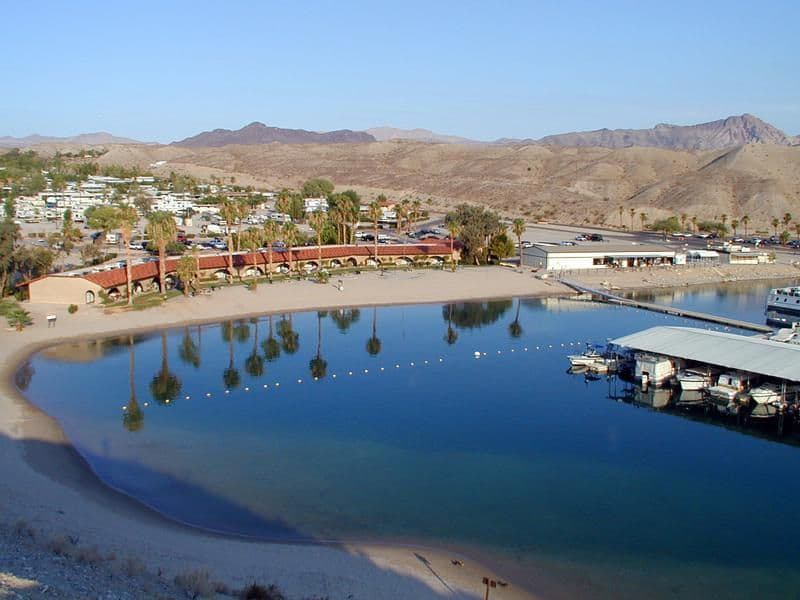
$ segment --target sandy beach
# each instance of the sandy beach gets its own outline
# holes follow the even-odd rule
[[[4,526],[21,521],[41,539],[70,535],[82,547],[96,547],[119,562],[130,556],[142,562],[149,574],[168,581],[190,569],[204,568],[232,589],[253,581],[277,584],[289,598],[394,599],[483,598],[482,576],[511,581],[511,585],[494,590],[491,597],[510,600],[581,595],[578,583],[542,580],[541,589],[524,590],[514,585],[513,577],[444,550],[383,545],[306,545],[259,542],[214,535],[171,522],[101,483],[69,444],[58,424],[22,398],[12,383],[13,371],[28,355],[45,346],[65,340],[250,315],[343,306],[435,302],[499,297],[563,295],[571,291],[552,279],[537,279],[533,273],[491,267],[443,271],[399,271],[342,276],[343,291],[332,284],[318,284],[306,281],[260,285],[254,292],[240,286],[221,289],[208,296],[173,299],[163,306],[147,310],[106,313],[101,307],[81,307],[75,315],[68,315],[65,306],[27,304],[35,323],[20,333],[3,328],[0,332],[0,362],[3,372],[0,394],[0,504]],[[571,277],[589,285],[627,289],[681,286],[715,282],[799,277],[800,270],[790,265],[763,265],[756,267],[723,267],[579,274]],[[27,575],[35,590],[47,583],[34,572]],[[44,315],[53,312],[57,317],[56,327],[49,329]],[[16,587],[0,576],[0,591]]]

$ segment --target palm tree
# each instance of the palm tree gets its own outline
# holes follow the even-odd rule
[[[244,240],[243,238],[244,245],[249,254],[252,258],[252,285],[255,286],[258,273],[256,258],[257,251],[261,244],[261,234],[259,230],[255,228],[248,228],[244,235]]]
[[[624,207],[621,205],[619,205],[618,208],[619,215],[620,229],[624,228],[623,227],[623,219]]]
[[[458,333],[452,325],[452,316],[454,305],[452,304],[448,304],[447,315],[447,321],[448,325],[446,333],[444,339],[448,345],[454,345],[458,338]]]
[[[177,233],[177,226],[171,213],[164,211],[158,211],[151,214],[148,218],[147,233],[150,238],[155,244],[158,250],[159,260],[159,284],[161,293],[165,293],[165,264],[166,248],[168,244],[176,239]]]
[[[418,221],[421,214],[420,207],[421,209],[421,201],[418,199],[414,199],[412,203],[413,208],[412,213],[414,217],[414,224]]]
[[[748,225],[750,220],[748,215],[744,215],[743,217],[742,215],[741,221],[745,228],[744,233],[745,237],[747,237],[748,233]]]
[[[229,348],[229,360],[228,367],[223,372],[223,382],[226,389],[232,389],[238,387],[240,380],[240,375],[238,371],[235,367],[234,346],[234,326],[232,321],[223,323],[222,332],[223,339],[228,342]]]
[[[235,203],[236,208],[237,228],[236,250],[238,253],[241,249],[242,241],[241,229],[243,224],[251,214],[252,210],[251,206],[246,202],[239,201]]]
[[[282,232],[283,241],[286,244],[289,262],[289,273],[291,274],[293,267],[293,246],[298,242],[298,232],[297,227],[294,223],[290,222],[283,225]]]
[[[176,268],[176,273],[180,282],[181,282],[184,296],[188,295],[190,287],[194,287],[193,283],[193,279],[197,272],[196,265],[196,259],[188,256],[183,256],[177,261]]]
[[[395,204],[396,224],[396,233],[399,237],[403,222],[407,215],[407,209],[405,205],[401,204]]]
[[[312,377],[319,379],[325,377],[327,370],[327,361],[324,360],[321,355],[321,344],[322,338],[321,327],[322,317],[326,314],[322,311],[318,311],[317,315],[318,317],[318,330],[316,354],[315,357],[310,360],[309,367]]]
[[[322,250],[321,246],[323,230],[327,221],[327,215],[318,209],[317,211],[312,212],[309,218],[309,225],[313,228],[316,233],[318,252],[318,270],[321,270],[322,266]]]
[[[447,227],[449,232],[450,242],[450,255],[452,267],[452,271],[455,272],[457,268],[457,264],[458,262],[455,256],[454,249],[454,242],[455,238],[459,235],[460,231],[460,225],[452,219],[447,222]]]
[[[278,239],[280,235],[280,227],[276,221],[269,220],[264,223],[262,230],[262,235],[265,241],[267,248],[268,262],[265,266],[270,283],[272,281],[273,263],[273,258],[272,254],[273,250],[273,245]]]
[[[648,219],[646,213],[642,212],[639,214],[642,226],[642,231],[644,231],[646,222]]]
[[[374,231],[374,253],[375,267],[379,268],[378,251],[378,223],[383,213],[381,205],[377,201],[373,201],[369,206],[368,214],[373,223]]]
[[[366,349],[370,355],[375,356],[380,353],[382,344],[376,333],[377,323],[377,308],[373,306],[372,333],[371,337],[367,340]]]
[[[777,237],[777,229],[780,224],[780,220],[777,218],[773,218],[772,221],[772,225],[774,229],[774,236]]]
[[[126,258],[126,275],[127,305],[133,304],[132,283],[132,262],[130,248],[129,246],[131,241],[133,231],[138,223],[138,215],[135,208],[130,205],[126,204],[118,207],[118,220],[122,242],[124,247]]]
[[[787,212],[783,215],[782,222],[784,226],[784,227],[788,227],[792,220],[792,214]]]
[[[161,331],[161,368],[158,373],[154,376],[150,384],[150,392],[156,402],[160,404],[169,404],[176,398],[180,392],[182,385],[179,378],[169,370],[166,332]]]
[[[245,369],[251,377],[260,377],[264,372],[264,360],[258,351],[258,340],[259,336],[258,331],[258,319],[254,319],[254,337],[252,349],[250,354],[245,361]]]
[[[634,218],[636,214],[636,209],[632,206],[629,210],[629,212],[631,220],[631,231],[635,230],[634,229]]]
[[[693,229],[696,233],[698,229],[697,228],[698,218],[697,216],[693,216],[692,215],[691,220],[693,227]]]
[[[123,425],[125,429],[131,432],[135,432],[139,431],[143,428],[144,420],[144,414],[138,404],[136,393],[134,339],[132,335],[128,337],[129,353],[129,379],[130,395],[126,410],[123,415]]]
[[[282,318],[278,325],[278,335],[281,339],[281,349],[287,354],[291,355],[296,353],[299,349],[299,334],[293,330],[292,315],[290,312],[288,320]]]
[[[232,233],[232,227],[233,223],[238,217],[239,211],[237,205],[229,200],[226,199],[220,206],[220,214],[226,222],[226,226],[225,230],[226,234],[226,241],[228,252],[228,265],[229,277],[233,278],[233,261],[232,256],[233,252]]]
[[[522,250],[522,242],[521,237],[524,232],[526,228],[524,219],[520,218],[515,218],[512,224],[512,230],[515,235],[518,239],[519,263],[521,269],[523,261]]]
[[[739,221],[735,219],[734,218],[731,222],[731,226],[733,233],[733,235],[734,239],[736,237],[737,229],[739,225]]]
[[[268,338],[264,341],[262,345],[265,357],[268,362],[272,362],[278,358],[281,350],[280,345],[274,337],[273,328],[273,315],[269,315],[268,320],[269,325]]]
[[[522,336],[523,330],[519,320],[520,304],[520,300],[518,297],[517,302],[517,307],[515,317],[511,324],[509,326],[509,332],[512,338],[518,338]]]
[[[179,357],[185,362],[192,365],[195,368],[199,368],[201,360],[198,348],[191,336],[187,326],[184,330],[184,335],[180,346],[179,347]]]
[[[686,231],[686,225],[688,220],[688,216],[685,212],[680,215],[681,226],[683,231]]]

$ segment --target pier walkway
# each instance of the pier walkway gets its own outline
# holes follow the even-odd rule
[[[769,333],[774,330],[769,326],[712,314],[669,306],[662,305],[626,298],[601,290],[594,289],[560,277],[559,282],[581,293],[591,294],[604,302],[648,310],[665,314],[695,319],[741,329],[765,333]]]

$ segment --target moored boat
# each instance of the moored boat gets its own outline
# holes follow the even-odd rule
[[[595,348],[588,348],[585,352],[579,355],[568,355],[567,357],[572,367],[577,367],[582,366],[586,367],[595,362],[603,359],[603,355],[598,352]]]
[[[780,389],[777,385],[768,383],[749,389],[749,395],[756,404],[770,404],[780,401],[782,395]]]
[[[768,325],[783,327],[791,327],[793,324],[800,323],[800,286],[795,286],[791,287],[774,288],[770,290],[767,300],[765,313],[766,319]]]
[[[750,376],[743,373],[723,373],[719,375],[716,384],[707,388],[708,394],[713,398],[731,401],[735,400],[741,393],[745,391],[750,380]]]
[[[696,369],[683,369],[676,375],[676,379],[682,390],[687,391],[697,391],[702,390],[710,386],[712,382],[712,376],[710,373],[701,371]]]

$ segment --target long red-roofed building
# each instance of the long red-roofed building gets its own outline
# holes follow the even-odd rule
[[[208,280],[228,280],[256,276],[261,277],[269,273],[287,273],[291,262],[292,268],[302,273],[308,273],[323,269],[387,266],[433,266],[451,262],[460,255],[460,244],[456,243],[451,256],[450,243],[438,240],[422,243],[381,245],[377,246],[377,261],[374,246],[350,245],[299,247],[292,249],[290,262],[289,252],[274,249],[271,253],[272,270],[269,269],[270,252],[233,253],[233,268],[229,269],[229,257],[227,253],[198,256],[200,278]],[[113,296],[126,294],[126,268],[113,268],[106,270],[51,274],[22,283],[17,287],[26,287],[31,301],[39,303],[70,304],[94,303],[102,293]],[[159,289],[159,266],[157,260],[131,266],[131,282],[135,294]],[[167,287],[174,286],[177,280],[176,270],[178,259],[169,257],[164,263]]]

